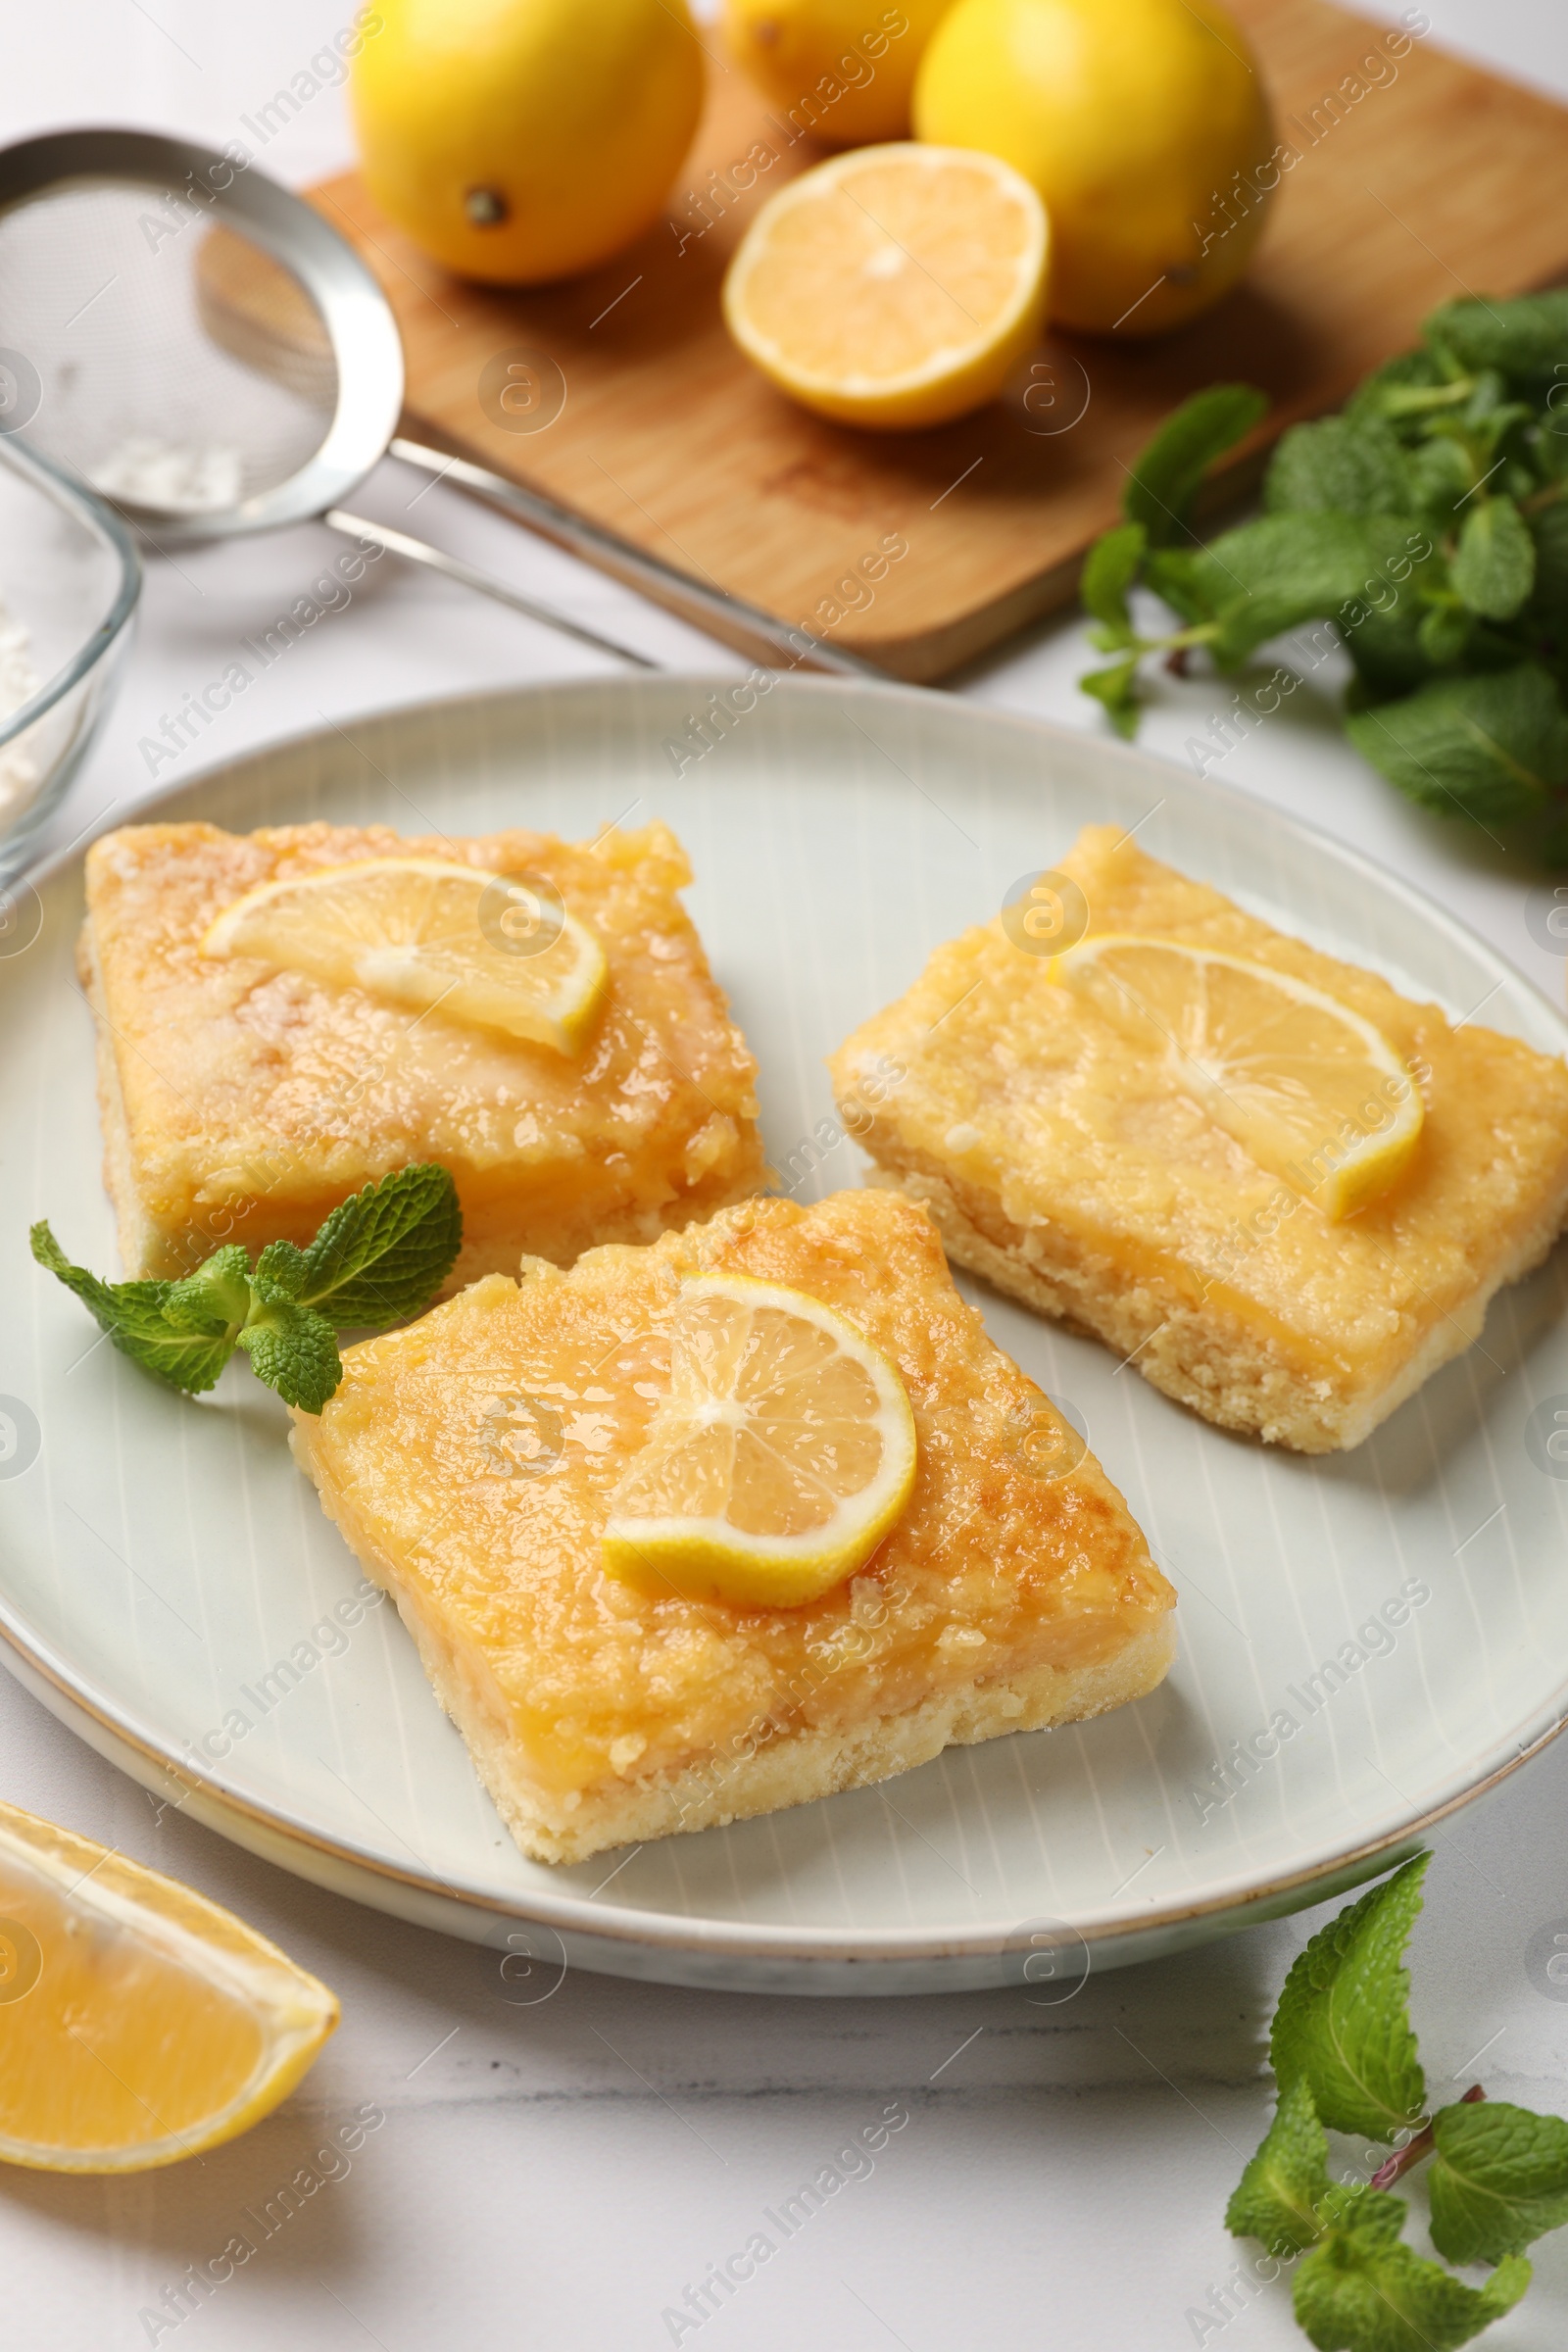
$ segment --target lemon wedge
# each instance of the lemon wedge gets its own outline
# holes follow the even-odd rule
[[[1263,1168],[1286,1179],[1335,1222],[1352,1214],[1392,1187],[1417,1149],[1423,1125],[1423,1099],[1400,1058],[1375,1025],[1327,994],[1282,971],[1240,957],[1141,935],[1107,935],[1088,938],[1051,962],[1048,977],[1096,1008],[1113,1027],[1162,1056],[1171,1079]]]
[[[723,298],[725,321],[741,350],[776,386],[808,407],[846,422],[887,429],[913,429],[946,421],[991,401],[1041,334],[1044,315],[1049,233],[1045,210],[1035,190],[1011,166],[984,153],[909,142],[858,149],[828,160],[781,188],[759,212],[727,270]]]
[[[843,1316],[803,1293],[742,1276],[697,1276],[684,1285],[672,1327],[669,1387],[639,1451],[612,1495],[602,1554],[612,1574],[656,1596],[681,1595],[763,1607],[794,1606],[815,1598],[856,1573],[892,1528],[907,1505],[915,1474],[916,1439],[908,1401],[896,1369]]]
[[[0,1802],[0,2160],[39,2169],[93,2173],[129,2172],[168,2164],[225,2142],[269,2114],[298,2082],[339,2021],[336,1997],[230,1913],[112,1850]]]
[[[214,957],[249,957],[336,986],[355,986],[393,1003],[549,1047],[564,1055],[578,1052],[599,1008],[608,979],[604,951],[585,925],[565,909],[552,884],[540,875],[504,876],[436,858],[385,857],[360,860],[261,884],[225,908],[203,937],[202,953]]]

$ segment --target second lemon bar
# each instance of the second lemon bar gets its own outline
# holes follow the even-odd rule
[[[836,1092],[882,1176],[930,1204],[952,1257],[1035,1307],[1092,1331],[1158,1388],[1214,1421],[1309,1453],[1352,1446],[1480,1332],[1490,1298],[1543,1258],[1568,1214],[1568,1067],[1519,1042],[1403,997],[1379,976],[1322,954],[1149,857],[1112,827],[1090,827],[1063,861],[1038,943],[1015,912],[938,948],[912,989],[852,1035],[833,1059]],[[872,1109],[859,1079],[883,1055],[908,1072]],[[1216,1043],[1219,994],[1251,1008],[1222,1054]],[[1064,917],[1076,948],[1077,986],[1050,952]],[[1163,1011],[1148,978],[1159,961],[1181,981]],[[1295,1130],[1296,1150],[1269,1151],[1270,1136]]]

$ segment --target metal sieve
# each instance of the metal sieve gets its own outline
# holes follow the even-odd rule
[[[388,452],[440,474],[545,536],[593,559],[706,623],[828,668],[877,676],[871,665],[684,576],[501,476],[396,435],[405,374],[396,319],[371,271],[320,215],[243,158],[158,134],[101,127],[30,138],[0,151],[0,431],[16,432],[104,495],[160,551],[313,518],[458,581],[568,635],[647,669],[662,665],[408,534],[346,512],[340,503]]]

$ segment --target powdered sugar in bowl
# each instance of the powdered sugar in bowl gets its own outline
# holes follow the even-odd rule
[[[25,398],[0,353],[0,886],[23,869],[37,836],[66,794],[108,708],[128,643],[140,585],[140,565],[127,531],[117,515],[77,481],[18,443],[6,411]]]

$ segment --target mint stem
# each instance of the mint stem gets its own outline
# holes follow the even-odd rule
[[[1396,2151],[1371,2178],[1369,2185],[1374,2190],[1388,2190],[1405,2173],[1431,2153],[1435,2144],[1434,2124],[1429,2122],[1403,2148]],[[1474,2103],[1484,2100],[1486,2096],[1483,2086],[1475,2084],[1463,2094],[1460,2103]]]

